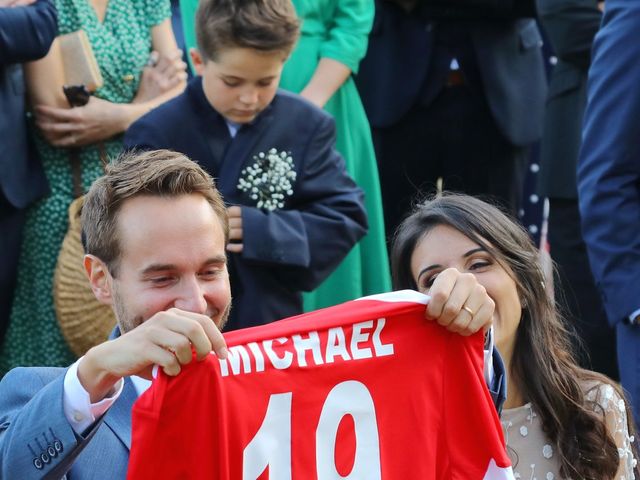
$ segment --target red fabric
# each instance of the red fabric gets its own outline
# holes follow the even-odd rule
[[[134,405],[129,479],[301,479],[351,478],[365,480],[386,479],[499,480],[512,478],[498,418],[483,377],[483,334],[462,338],[423,318],[424,304],[411,301],[385,302],[395,295],[358,300],[275,323],[224,334],[229,347],[254,344],[264,358],[264,370],[256,372],[255,355],[250,357],[251,373],[222,375],[221,362],[212,355],[202,362],[192,362],[175,378],[160,375]],[[243,476],[243,453],[265,421],[270,403],[291,406],[270,417],[279,436],[289,434],[291,439],[271,451],[284,456],[290,450],[290,470],[269,466],[267,470]],[[309,336],[309,331],[318,333],[320,362],[317,366],[312,351],[305,351],[306,367],[300,366],[291,335]],[[288,340],[273,341],[273,351],[279,358],[291,353],[291,367],[280,370],[272,366],[262,341],[280,338]],[[333,363],[326,363],[328,338],[331,330],[333,345],[340,345],[339,332],[345,333],[347,360],[336,354]],[[354,326],[368,321],[372,324],[359,325],[363,341],[351,349]],[[385,319],[376,344],[373,333],[381,325],[380,319]],[[364,426],[376,427],[378,440]],[[359,354],[365,354],[371,352],[371,358],[352,359]],[[317,463],[317,445],[325,454]],[[356,423],[367,433],[356,436]],[[371,409],[367,407],[366,396],[370,395]],[[268,442],[262,444],[262,450],[269,449]]]

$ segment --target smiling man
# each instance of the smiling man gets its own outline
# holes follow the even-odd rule
[[[113,339],[95,347],[69,368],[21,368],[11,371],[0,384],[0,478],[60,478],[69,471],[72,478],[125,478],[131,433],[131,407],[138,394],[148,387],[153,365],[157,365],[170,375],[178,375],[182,365],[192,362],[193,352],[200,360],[212,351],[224,359],[228,353],[220,330],[228,317],[231,299],[225,252],[229,229],[225,205],[210,176],[182,154],[166,151],[125,155],[106,169],[106,174],[95,182],[86,197],[82,218],[86,254],[84,264],[96,299],[114,308],[119,329]]]

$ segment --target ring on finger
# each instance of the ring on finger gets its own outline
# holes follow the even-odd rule
[[[475,312],[470,308],[468,306],[464,305],[462,308],[470,314],[472,318],[475,316]]]

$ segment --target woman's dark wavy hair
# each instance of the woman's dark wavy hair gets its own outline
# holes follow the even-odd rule
[[[523,307],[521,320],[518,328],[510,372],[524,396],[531,403],[540,416],[544,432],[555,445],[560,458],[562,477],[590,480],[605,480],[614,478],[620,462],[617,446],[605,423],[604,413],[598,399],[589,402],[583,389],[585,384],[603,382],[613,386],[621,398],[625,398],[621,389],[605,376],[580,368],[577,363],[571,340],[571,335],[553,300],[545,288],[543,271],[540,266],[539,253],[525,230],[499,209],[483,201],[466,195],[447,193],[419,204],[397,229],[393,242],[391,257],[394,289],[417,289],[411,270],[411,257],[418,242],[435,226],[446,225],[454,228],[476,243],[485,247],[495,260],[512,272]],[[628,429],[633,433],[632,416],[627,407]]]

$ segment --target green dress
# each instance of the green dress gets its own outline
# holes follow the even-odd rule
[[[27,214],[19,263],[17,285],[8,328],[0,350],[0,375],[18,365],[67,365],[76,359],[65,343],[57,323],[52,296],[53,276],[59,250],[67,228],[67,209],[73,199],[73,185],[68,150],[53,147],[36,134],[36,145],[50,185],[51,194],[32,206]],[[97,18],[94,10],[87,0],[56,0],[60,35],[82,29],[87,33],[104,80],[104,85],[94,94],[98,97],[116,103],[130,103],[137,92],[141,72],[151,52],[151,28],[171,16],[169,0],[109,0],[105,17],[102,24]],[[98,146],[89,146],[80,149],[83,189],[87,190],[91,184],[103,171]],[[110,157],[116,156],[122,147],[121,136],[104,142],[105,153]]]
[[[336,147],[345,159],[348,171],[364,192],[369,224],[368,234],[355,246],[332,275],[315,291],[305,294],[304,298],[306,311],[333,305],[362,296],[388,291],[391,287],[379,179],[369,124],[353,79],[349,78],[325,105],[325,110],[334,116],[337,130]],[[285,65],[280,86],[285,89],[299,93],[310,80],[321,58],[331,58],[344,64],[355,73],[367,47],[368,35],[372,25],[374,13],[374,0],[292,0],[298,15],[302,20],[301,37],[290,58]],[[181,0],[186,47],[195,47],[194,18],[198,0]]]

